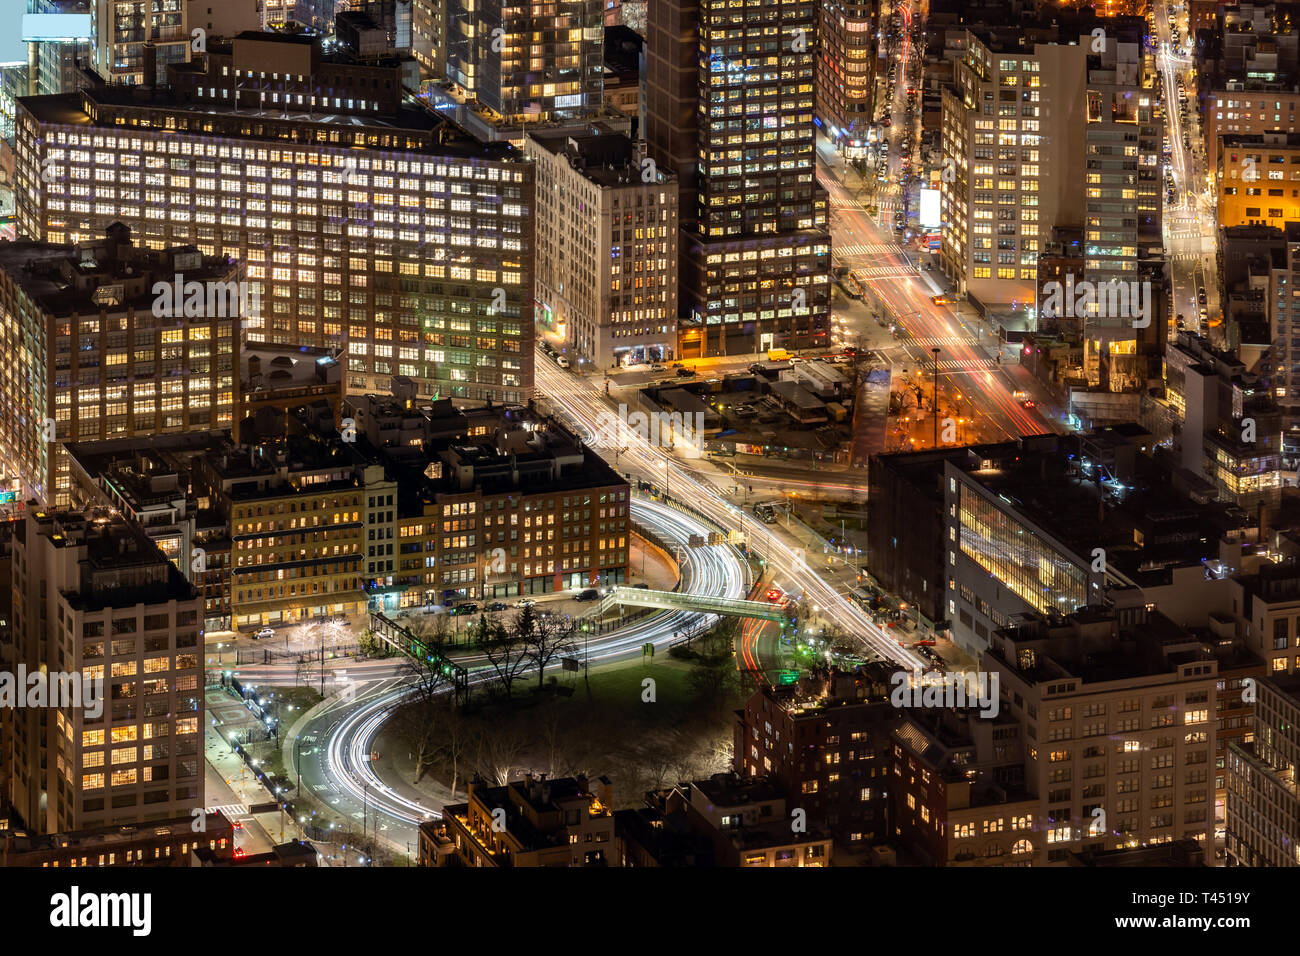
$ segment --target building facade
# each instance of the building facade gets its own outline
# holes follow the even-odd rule
[[[526,153],[537,163],[537,321],[578,354],[603,369],[673,358],[676,342],[678,241],[679,231],[676,182],[671,177],[644,162],[631,139],[613,132],[581,134],[531,133],[526,140]]]
[[[102,682],[101,707],[69,705],[20,709],[16,717],[11,803],[28,827],[41,834],[172,820],[204,807],[202,735],[205,727],[203,690],[202,599],[140,528],[123,519],[97,519],[86,513],[28,511],[24,539],[14,543],[14,620],[19,660],[32,670],[84,675],[85,680]]]
[[[524,125],[596,115],[602,105],[604,23],[600,0],[527,0],[515,4],[500,0],[445,0],[446,78],[461,87],[499,122]]]
[[[817,41],[817,4],[812,0],[782,0],[776,3],[675,0],[650,25],[647,60],[647,140],[651,159],[676,174],[681,184],[679,351],[681,357],[744,354],[775,347],[808,348],[829,345],[830,257],[827,198],[815,176],[814,64]],[[762,121],[744,118],[761,113]]]
[[[91,55],[91,65],[106,82],[129,85],[166,83],[168,65],[188,62],[190,56],[192,39],[188,22],[189,0],[93,0],[90,6],[94,39]]]
[[[398,68],[331,61],[311,37],[244,34],[226,47],[210,47],[205,62],[171,73],[176,85],[140,102],[111,87],[23,100],[18,174],[20,234],[51,243],[92,239],[110,222],[122,220],[149,247],[192,243],[206,255],[230,256],[247,265],[247,278],[259,286],[264,317],[249,320],[249,341],[347,348],[346,391],[386,390],[395,375],[418,382],[421,394],[470,401],[523,401],[531,392],[533,352],[532,167],[507,147],[484,147],[401,94]],[[80,193],[82,176],[97,183],[94,202]]]
[[[816,114],[821,123],[821,130],[848,159],[863,159],[867,156],[868,128],[874,120],[877,50],[876,34],[880,27],[880,1],[852,2],[848,0],[822,0],[819,12],[819,43],[816,62]]]
[[[3,486],[18,502],[34,499],[43,504],[65,506],[70,502],[69,465],[62,447],[65,442],[143,436],[230,427],[233,422],[235,365],[239,357],[240,325],[256,307],[237,264],[223,257],[205,256],[191,245],[150,252],[132,244],[129,230],[119,223],[109,227],[103,238],[74,245],[23,241],[0,247],[0,340],[13,360],[0,369],[0,446],[3,450]]]

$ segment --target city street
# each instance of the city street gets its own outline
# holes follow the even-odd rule
[[[1189,330],[1201,331],[1217,344],[1223,345],[1217,269],[1216,195],[1205,162],[1205,151],[1201,128],[1196,121],[1196,77],[1193,60],[1174,45],[1169,17],[1172,10],[1182,38],[1187,36],[1187,8],[1161,0],[1153,8],[1157,47],[1157,66],[1163,83],[1166,129],[1170,153],[1166,158],[1175,183],[1175,201],[1164,203],[1165,250],[1169,258],[1174,290],[1173,317],[1181,316]],[[1203,289],[1206,294],[1206,323],[1201,322],[1198,292]],[[1179,81],[1184,85],[1187,114],[1180,108]],[[1176,334],[1176,322],[1171,322],[1171,336]]]

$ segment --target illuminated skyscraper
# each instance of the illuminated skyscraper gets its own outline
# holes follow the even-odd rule
[[[97,0],[91,5],[92,25],[95,40],[92,51],[92,67],[108,82],[128,85],[165,82],[167,64],[187,62],[192,38],[187,23],[187,3],[183,0]],[[146,77],[146,68],[151,62],[155,71],[154,77]],[[151,43],[154,51],[152,55],[145,47]]]
[[[823,131],[849,159],[866,157],[867,127],[872,123],[876,54],[876,31],[879,26],[879,0],[823,0],[820,7],[819,44],[816,68],[816,104]]]
[[[828,342],[830,250],[826,194],[815,182],[814,76],[817,3],[813,0],[732,0],[672,0],[651,18],[647,62],[647,138],[651,157],[678,175],[682,185],[681,310],[679,349],[682,356],[750,353],[773,347],[804,348],[824,345]]]
[[[603,99],[603,18],[600,0],[445,0],[446,78],[462,87],[497,119],[509,123],[531,123],[581,117],[599,112]]]

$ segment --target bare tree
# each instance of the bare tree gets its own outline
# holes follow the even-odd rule
[[[419,782],[433,762],[438,749],[437,731],[441,712],[440,699],[444,695],[448,679],[444,662],[437,658],[431,661],[426,656],[418,658],[407,656],[404,661],[402,673],[411,689],[411,697],[398,713],[399,732],[415,755],[415,783]]]
[[[461,761],[471,743],[472,730],[462,710],[449,699],[445,699],[440,721],[441,729],[441,754],[449,762],[451,771],[450,800],[455,802],[459,781]]]
[[[563,656],[571,654],[576,647],[576,625],[573,621],[551,618],[530,620],[529,625],[526,629],[521,626],[526,615],[530,616],[531,608],[525,608],[515,621],[519,637],[525,648],[530,665],[537,668],[538,689],[544,686],[544,669]]]
[[[487,659],[508,700],[512,699],[514,682],[519,678],[530,661],[529,650],[517,625],[508,628],[482,615],[477,626],[477,637],[479,648]],[[526,608],[520,616],[531,615],[531,608]]]
[[[529,743],[517,728],[496,722],[481,725],[477,730],[473,743],[473,755],[476,769],[479,774],[502,787],[508,782],[512,771],[518,769],[517,760]]]

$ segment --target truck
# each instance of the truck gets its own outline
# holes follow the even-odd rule
[[[787,350],[782,348],[770,348],[767,353],[769,361],[777,362],[782,361],[788,361],[793,355]]]

